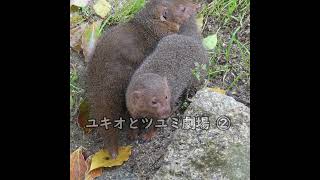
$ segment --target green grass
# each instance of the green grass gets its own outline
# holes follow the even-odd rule
[[[129,21],[139,10],[143,8],[146,2],[145,0],[129,0],[122,6],[120,6],[119,0],[115,0],[113,1],[114,7],[114,11],[108,18],[104,20],[100,28],[99,33],[100,33],[107,27],[105,26],[115,25],[119,23],[121,23]]]
[[[237,86],[240,80],[244,80],[246,81],[250,79],[250,44],[249,40],[245,39],[243,43],[240,39],[239,41],[238,35],[246,30],[244,26],[249,17],[250,9],[250,0],[215,0],[204,7],[200,13],[204,18],[204,26],[208,25],[209,19],[218,25],[219,31],[213,32],[205,32],[208,34],[213,34],[218,32],[218,42],[216,47],[213,53],[210,53],[210,65],[208,68],[208,75],[209,81],[219,77],[222,79],[223,83],[224,89],[229,90]],[[225,81],[226,77],[231,77],[231,80]],[[239,60],[234,60],[238,58]]]
[[[236,19],[234,20],[238,21],[242,26],[244,18],[249,12],[250,6],[250,1],[248,0],[214,0],[203,8],[201,12],[204,16],[205,18],[209,16],[214,16],[215,20],[221,22],[225,25],[229,23],[231,19]]]
[[[78,81],[79,79],[78,74],[76,68],[71,65],[73,67],[70,70],[70,111],[76,111],[74,110],[76,109],[75,107],[79,104],[81,96],[80,95],[83,91],[84,90],[79,87],[78,86]],[[74,112],[72,112],[73,115]]]

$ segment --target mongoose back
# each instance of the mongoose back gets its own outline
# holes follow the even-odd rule
[[[121,117],[127,120],[128,116],[125,101],[125,91],[131,76],[146,56],[150,54],[158,42],[161,38],[179,31],[181,25],[194,14],[199,6],[188,1],[184,0],[150,0],[142,10],[136,14],[133,19],[126,23],[118,25],[109,29],[98,41],[92,57],[89,61],[87,69],[87,75],[86,90],[88,99],[91,106],[91,118],[96,119],[99,123],[103,118],[110,119],[111,123]],[[98,132],[104,138],[104,148],[110,151],[113,159],[118,155],[118,129],[113,127],[114,123],[107,128],[105,127],[100,127]]]
[[[209,62],[206,50],[203,48],[200,37],[193,19],[187,26],[190,28],[182,29],[181,34],[170,35],[163,38],[160,41],[152,54],[148,56],[136,71],[132,77],[127,89],[126,98],[127,107],[130,115],[136,118],[146,117],[156,119],[161,119],[169,117],[170,113],[167,112],[168,109],[173,109],[178,99],[186,89],[198,87],[202,82],[197,80],[193,75],[191,70],[195,68],[195,62],[202,64],[208,64]],[[155,133],[155,129],[152,127],[145,137],[148,141]],[[154,84],[155,87],[150,88],[150,84]],[[204,70],[198,73],[205,74]]]

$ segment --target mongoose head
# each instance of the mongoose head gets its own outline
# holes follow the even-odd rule
[[[164,119],[169,117],[171,113],[171,105],[170,107],[171,93],[168,84],[167,79],[156,74],[151,73],[147,73],[137,78],[137,79],[132,85],[130,89],[127,93],[127,105],[129,112],[133,118],[143,118]]]
[[[171,34],[176,33],[179,31],[181,25],[185,23],[190,17],[196,13],[200,6],[188,0],[151,0],[150,4],[153,4],[154,10],[149,12],[151,16],[152,20],[153,23],[151,28],[154,32],[156,36],[160,37],[160,38]]]

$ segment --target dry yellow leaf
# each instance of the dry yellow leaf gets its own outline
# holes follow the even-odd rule
[[[105,18],[108,13],[109,13],[111,9],[111,5],[105,0],[98,0],[94,6],[93,4],[93,8],[97,15],[98,15],[102,18]]]
[[[70,28],[72,28],[84,21],[84,19],[82,15],[81,16],[79,12],[74,12],[76,13],[70,13]]]
[[[78,12],[80,8],[78,6],[72,5],[70,7],[70,13]]]
[[[198,15],[196,19],[196,24],[198,28],[198,31],[201,32],[202,31],[203,23],[204,18],[202,14],[200,15]]]
[[[81,46],[81,39],[83,32],[85,29],[87,25],[87,23],[84,23],[72,29],[70,29],[70,46],[71,48],[79,53],[80,53],[82,49]]]
[[[91,132],[92,130],[92,128],[88,128],[85,126],[91,123],[89,121],[88,123],[89,115],[90,112],[88,111],[90,110],[89,105],[87,99],[84,99],[80,104],[79,109],[79,113],[77,121],[78,126],[83,129],[85,134],[87,134]]]
[[[110,153],[104,150],[100,150],[100,151],[93,155],[91,164],[89,172],[98,168],[105,167],[110,167],[122,165],[124,162],[128,160],[130,155],[131,155],[131,150],[132,146],[122,146],[124,147],[119,147],[119,153],[116,159],[111,159]]]
[[[225,96],[226,92],[226,91],[222,89],[219,88],[219,87],[216,87],[212,88],[208,88],[210,91],[215,92],[220,94],[224,94]]]
[[[88,168],[85,174],[85,180],[93,180],[97,177],[101,176],[102,174],[102,172],[103,168],[98,168],[91,171],[89,171],[89,168]],[[89,156],[91,157],[88,157],[86,161],[87,167],[91,167],[90,166],[92,160],[92,157],[94,155]]]
[[[92,180],[96,178],[97,177],[101,176],[102,174],[102,172],[103,168],[97,168],[99,169],[95,169],[89,172],[85,175],[85,180]]]

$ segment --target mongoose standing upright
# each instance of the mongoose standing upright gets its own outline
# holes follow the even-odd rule
[[[151,53],[160,39],[168,35],[178,32],[181,25],[189,19],[196,11],[199,6],[186,0],[150,0],[142,10],[136,14],[134,18],[128,22],[111,28],[98,40],[97,45],[91,59],[88,64],[87,71],[87,79],[86,86],[87,96],[91,107],[91,117],[100,123],[102,119],[110,120],[111,123],[120,118],[127,119],[128,116],[125,101],[125,92],[131,76],[147,55]],[[118,155],[118,129],[114,127],[114,124],[109,125],[108,129],[100,125],[98,133],[104,138],[104,148],[109,150],[113,159]]]
[[[176,103],[185,90],[192,88],[196,88],[203,82],[196,79],[192,73],[192,71],[195,67],[195,62],[202,64],[208,64],[209,62],[208,55],[201,42],[201,35],[198,33],[194,18],[192,18],[190,22],[186,24],[185,28],[181,28],[181,33],[167,36],[161,39],[158,44],[153,53],[147,57],[141,65],[136,71],[132,77],[127,89],[126,98],[127,107],[130,114],[133,118],[151,118],[155,120],[169,117]],[[154,124],[142,138],[149,141],[155,134],[156,130]],[[205,75],[205,71],[201,70],[200,74]]]

